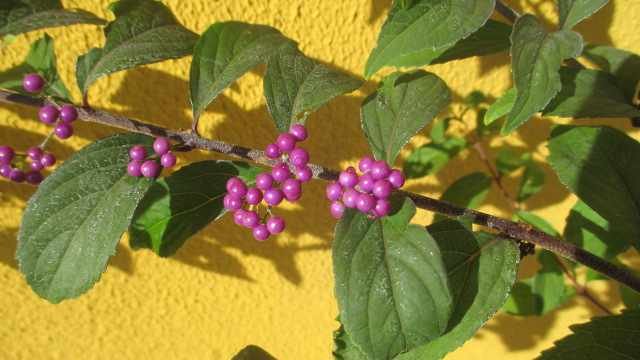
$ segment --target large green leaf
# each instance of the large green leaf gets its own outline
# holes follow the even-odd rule
[[[277,30],[268,26],[236,22],[226,22],[216,23],[209,27],[196,44],[190,72],[190,94],[194,119],[198,119],[207,106],[227,87],[234,81],[259,64],[266,63],[269,58],[279,50],[283,45],[292,42]]]
[[[532,161],[527,163],[521,180],[517,196],[517,201],[522,202],[526,200],[532,196],[538,193],[543,188],[545,180],[545,174],[543,170],[539,165]]]
[[[602,70],[610,73],[616,77],[617,84],[624,92],[629,101],[635,96],[637,83],[640,82],[640,56],[631,52],[609,46],[599,45],[587,45],[584,50],[584,56],[598,65]]]
[[[516,90],[516,99],[513,107],[507,117],[502,133],[508,134],[530,119],[535,113],[544,109],[549,102],[561,90],[561,83],[558,71],[564,59],[576,57],[582,52],[582,37],[577,33],[572,31],[564,30],[552,33],[547,33],[544,28],[533,15],[524,15],[516,21],[511,38],[512,43],[511,54],[512,58],[513,78]]]
[[[373,154],[376,159],[381,159],[393,164],[402,147],[419,131],[429,123],[451,101],[451,94],[445,83],[436,75],[419,70],[408,73],[394,73],[385,78],[377,91],[365,99],[362,105],[361,112],[362,127],[368,141]]]
[[[485,199],[491,187],[491,178],[480,172],[475,172],[458,179],[446,189],[440,199],[454,204],[460,206],[474,209],[480,206]],[[443,215],[437,214],[434,217],[434,222],[437,222],[448,218]]]
[[[0,4],[0,37],[7,35],[15,35],[49,27],[64,26],[83,23],[88,24],[103,25],[105,21],[88,12],[81,10],[72,10],[64,9],[59,0],[2,0],[2,4]]]
[[[128,151],[133,144],[151,145],[151,138],[142,135],[124,134],[98,141],[84,148],[66,161],[40,185],[30,200],[24,213],[18,237],[17,257],[20,269],[35,292],[42,297],[53,303],[78,296],[91,288],[105,269],[110,256],[114,254],[117,243],[129,225],[136,207],[153,182],[144,178],[135,178],[127,175]]]
[[[268,109],[276,124],[277,129],[281,132],[287,132],[291,124],[298,122],[300,116],[319,108],[335,97],[358,89],[364,83],[359,79],[333,69],[307,57],[293,45],[284,47],[268,61],[267,69],[264,79],[264,91]]]
[[[608,3],[609,0],[558,0],[558,6],[560,18],[559,24],[562,29],[570,29],[599,10]]]
[[[589,323],[569,326],[573,333],[555,343],[553,348],[543,351],[538,360],[574,360],[593,359],[624,360],[637,359],[640,352],[640,344],[637,340],[640,333],[640,310],[629,310],[617,315],[593,318]]]
[[[512,109],[517,97],[517,93],[515,88],[510,88],[499,98],[490,106],[485,114],[483,121],[486,126],[491,124],[500,118],[508,114]]]
[[[168,8],[161,2],[154,0],[120,0],[112,3],[109,7],[116,17],[105,29],[106,42],[104,48],[93,48],[86,54],[79,57],[76,66],[76,74],[78,85],[83,94],[87,93],[90,85],[99,78],[115,72],[169,59],[179,58],[190,54],[197,39],[197,35],[183,27]]]
[[[416,0],[411,7],[403,7],[396,4],[391,9],[387,19],[381,30],[376,47],[370,55],[365,68],[365,76],[369,77],[382,67],[386,66],[405,65],[409,63],[420,63],[413,57],[424,58],[424,51],[442,51],[473,33],[483,25],[492,13],[495,5],[495,0]]]
[[[407,178],[418,178],[436,173],[440,170],[454,157],[465,148],[467,144],[464,138],[452,137],[439,143],[433,143],[426,144],[414,150],[405,161],[403,166],[405,174]]]
[[[613,225],[626,241],[631,242],[636,248],[640,248],[640,182],[638,178],[640,174],[640,144],[622,132],[608,127],[586,127],[558,126],[552,132],[549,144],[550,154],[548,160],[562,183],[566,186],[591,208]]]
[[[515,243],[486,233],[474,234],[457,221],[446,220],[429,226],[428,231],[435,238],[443,257],[454,299],[453,314],[448,325],[448,330],[444,335],[405,354],[398,356],[395,360],[431,360],[440,359],[472,338],[479,328],[501,308],[508,296],[516,277],[519,261],[519,249]]]
[[[379,219],[371,219],[365,214],[351,210],[347,211],[336,227],[333,248],[333,259],[337,298],[340,310],[340,318],[346,331],[360,351],[369,359],[389,359],[398,354],[435,339],[446,331],[452,308],[452,298],[449,291],[446,272],[437,244],[423,227],[408,224],[415,213],[415,206],[410,199],[405,199],[400,210],[390,216]]]
[[[130,228],[132,246],[150,248],[160,256],[171,256],[183,245],[186,240],[220,217],[225,213],[222,200],[226,192],[226,183],[229,178],[237,175],[251,185],[260,169],[241,162],[211,161],[193,162],[154,184],[140,204],[136,212]]]
[[[334,332],[334,346],[333,353],[334,359],[339,360],[368,360],[363,353],[358,349],[344,329],[344,326],[341,325],[339,329]]]

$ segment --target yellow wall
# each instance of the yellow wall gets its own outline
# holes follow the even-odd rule
[[[173,259],[160,259],[146,251],[130,252],[125,238],[98,285],[83,297],[54,306],[36,297],[17,270],[14,255],[21,212],[33,188],[0,182],[0,359],[227,359],[247,344],[261,345],[279,359],[329,359],[337,310],[333,295],[330,254],[332,223],[322,199],[323,183],[315,182],[308,186],[300,203],[282,211],[291,227],[275,240],[258,245],[246,231],[238,231],[227,218],[214,224],[188,242]],[[201,34],[214,21],[233,20],[271,24],[298,41],[304,52],[347,71],[360,74],[391,0],[269,0],[169,0],[165,1],[187,27]],[[96,107],[173,127],[189,127],[187,80],[189,58],[116,74],[99,81],[92,88],[90,98]],[[569,332],[568,325],[586,320],[599,312],[581,300],[576,300],[547,317],[519,319],[499,314],[473,340],[447,358],[451,359],[507,358],[528,360]],[[217,100],[201,121],[203,132],[210,136],[253,147],[264,147],[276,133],[268,118],[261,94],[261,81],[258,72],[249,74]],[[359,129],[358,105],[365,91],[335,101],[311,117],[309,148],[314,162],[336,168],[364,154],[368,149]],[[496,96],[510,85],[507,56],[501,55],[463,61],[431,68],[446,80],[458,97],[480,88]],[[636,30],[640,12],[637,0],[614,0],[602,12],[578,27],[588,41],[605,42],[640,53],[640,36]],[[75,57],[104,41],[101,31],[88,25],[47,31],[55,38],[62,75],[79,99],[73,76]],[[37,142],[48,128],[36,122],[34,110],[1,105],[0,110],[0,143],[9,143],[24,148]],[[561,228],[574,199],[561,189],[555,177],[548,171],[548,189],[530,200],[527,207]],[[466,161],[456,160],[436,177],[409,183],[407,188],[435,196],[459,176],[481,168],[474,154],[465,152]],[[93,140],[109,133],[108,129],[79,123],[74,139],[52,147],[62,157]],[[535,120],[523,127],[526,141],[512,141],[535,151],[539,160],[544,160],[545,145],[536,145],[549,134],[550,120]],[[0,71],[21,61],[30,42],[43,34],[38,32],[20,36],[15,44],[1,49]],[[82,8],[112,18],[105,10],[108,0],[63,0],[65,6]],[[553,10],[553,0],[511,0],[516,6],[547,15]],[[594,286],[603,302],[613,308],[620,306],[614,287],[601,283]],[[506,204],[494,190],[484,210],[505,214]],[[421,213],[417,221],[426,224],[431,215]],[[192,154],[189,159],[206,158],[207,154]],[[411,146],[422,144],[426,138],[418,138]],[[366,92],[374,88],[374,83],[366,83]],[[516,179],[508,179],[507,184],[515,187]]]

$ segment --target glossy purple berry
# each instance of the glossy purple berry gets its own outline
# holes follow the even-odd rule
[[[66,123],[58,123],[55,128],[54,132],[57,137],[61,139],[67,139],[73,135],[73,128],[70,124]]]
[[[377,180],[375,183],[372,191],[375,196],[380,199],[384,199],[388,198],[391,194],[393,188],[390,182],[386,180],[382,179],[381,180]]]
[[[38,113],[38,118],[39,116],[40,121],[46,124],[54,124],[58,119],[59,115],[59,111],[55,106],[48,104],[41,107]]]
[[[161,156],[160,162],[162,167],[165,168],[171,168],[176,165],[177,159],[175,155],[171,152],[168,152]]]
[[[389,174],[390,173],[390,169],[386,162],[382,160],[379,160],[374,162],[371,167],[370,172],[374,179],[377,180],[386,178]]]
[[[342,202],[346,208],[355,208],[357,205],[357,201],[359,197],[360,193],[357,191],[353,189],[349,188],[350,189],[345,189],[342,196]]]
[[[331,203],[330,208],[330,212],[332,216],[336,219],[340,219],[344,215],[345,209],[345,205],[340,202],[336,201]]]
[[[291,126],[289,132],[297,141],[303,141],[307,139],[308,135],[306,128],[304,125],[298,123]]]
[[[243,226],[244,218],[246,211],[243,209],[237,209],[233,214],[234,223],[237,225],[242,226]]]
[[[13,159],[15,155],[15,153],[12,147],[6,146],[2,145],[4,146],[0,146],[0,164],[10,164]]]
[[[255,240],[259,241],[263,241],[267,240],[270,235],[270,234],[266,225],[264,224],[260,224],[253,228],[252,233]]]
[[[141,161],[146,159],[147,155],[147,152],[144,146],[140,145],[133,145],[129,150],[129,156],[131,160],[137,160]]]
[[[304,183],[309,181],[312,179],[313,175],[312,171],[307,165],[303,166],[296,167],[295,171],[295,175],[297,179]]]
[[[61,106],[60,111],[59,117],[61,121],[68,123],[70,123],[74,121],[78,118],[78,114],[77,110],[74,106],[66,104],[66,105]]]
[[[309,161],[309,154],[305,149],[301,148],[295,148],[290,152],[289,157],[289,159],[292,164],[296,166],[306,166]]]
[[[243,219],[243,226],[244,226],[248,228],[254,228],[259,225],[260,221],[258,214],[254,211],[245,211],[245,213]]]
[[[275,143],[270,143],[265,149],[265,154],[268,158],[273,159],[275,159],[281,156],[281,152],[279,148]]]
[[[333,182],[326,186],[326,196],[328,200],[332,201],[336,201],[340,199],[342,197],[343,189],[341,185],[335,182]]]
[[[142,176],[141,168],[143,162],[139,160],[131,160],[128,164],[127,168],[127,172],[130,176],[134,177],[138,177]]]
[[[394,189],[398,189],[402,187],[405,183],[405,179],[404,174],[400,171],[395,169],[390,172],[390,173],[387,180],[390,182]]]
[[[161,171],[161,167],[156,161],[152,160],[148,160],[144,162],[143,162],[140,169],[141,171],[142,176],[146,177],[147,178],[155,178],[159,176]]]
[[[45,168],[39,160],[35,160],[30,162],[29,167],[34,171],[40,171]]]
[[[12,169],[9,175],[9,179],[15,182],[20,183],[25,181],[25,174],[22,170],[13,168],[15,169]]]
[[[278,182],[283,182],[290,177],[291,174],[289,168],[284,164],[279,164],[273,168],[271,174],[274,180]]]
[[[276,206],[281,203],[284,197],[284,193],[280,189],[276,188],[272,188],[264,192],[264,200],[268,205],[272,206]]]
[[[255,205],[259,204],[262,200],[263,199],[263,195],[262,191],[257,188],[253,187],[248,189],[246,194],[245,197],[247,204],[251,205]]]
[[[366,192],[371,192],[374,188],[375,181],[370,173],[366,173],[362,175],[361,175],[359,179],[358,186],[361,191]]]
[[[23,81],[23,87],[25,91],[32,93],[38,93],[43,89],[45,82],[44,78],[38,74],[34,73],[31,73],[24,76]]]
[[[349,170],[354,168],[348,168],[348,169],[340,173],[338,180],[338,181],[343,187],[347,188],[351,188],[355,187],[358,183],[358,176],[355,172],[355,169],[352,171]]]
[[[34,146],[27,149],[26,153],[27,155],[31,160],[38,161],[40,160],[43,154],[42,148]]]
[[[285,222],[283,218],[276,216],[271,216],[266,222],[266,226],[270,234],[274,234],[272,235],[278,234],[284,231],[285,227]]]
[[[45,167],[49,167],[53,166],[56,162],[56,157],[51,153],[44,153],[41,158],[40,160],[41,164]]]
[[[242,199],[236,197],[230,194],[228,194],[224,196],[223,201],[223,205],[226,210],[233,211],[237,210],[241,208],[243,204]]]
[[[273,185],[274,180],[270,173],[262,173],[256,176],[256,186],[257,188],[265,191],[271,189]]]
[[[383,217],[389,214],[391,207],[389,200],[385,199],[378,199],[376,203],[374,210],[374,212],[375,216],[379,217]]]
[[[0,176],[7,178],[9,178],[12,170],[12,168],[10,164],[1,164],[0,167]]]
[[[247,190],[247,186],[244,181],[239,178],[235,177],[232,177],[227,181],[226,186],[227,192],[237,198],[243,198],[246,194]]]
[[[292,135],[288,133],[283,133],[278,136],[276,140],[276,144],[281,152],[286,153],[287,153],[294,149],[296,142],[296,138]]]
[[[282,184],[282,191],[285,197],[288,201],[293,202],[299,200],[302,194],[302,190],[300,181],[293,179],[286,179]]]
[[[154,152],[158,155],[163,155],[169,152],[171,145],[170,141],[167,138],[163,137],[159,137],[154,140],[153,147]]]
[[[26,182],[32,185],[37,185],[41,183],[44,179],[43,175],[38,171],[31,171],[27,173],[26,172],[25,178]]]
[[[359,194],[358,199],[357,197],[356,207],[362,212],[367,213],[372,210],[373,210],[376,204],[376,199],[372,196],[369,194]]]
[[[374,163],[374,159],[373,158],[369,156],[365,156],[360,160],[358,165],[359,169],[362,173],[365,173],[369,171]]]

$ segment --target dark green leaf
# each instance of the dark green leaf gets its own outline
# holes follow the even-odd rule
[[[518,154],[515,149],[508,147],[501,147],[496,157],[496,168],[500,174],[508,174],[528,164],[531,160],[531,154],[529,153]]]
[[[615,76],[618,85],[624,92],[629,101],[634,98],[636,91],[636,87],[640,79],[640,56],[625,50],[603,45],[587,45],[584,50],[584,56],[598,65],[603,70]]]
[[[513,76],[516,92],[516,99],[502,130],[502,134],[508,134],[530,119],[535,113],[544,109],[549,102],[561,90],[561,83],[558,71],[564,59],[576,57],[582,52],[582,37],[577,33],[572,31],[564,30],[552,33],[547,33],[544,28],[533,15],[523,15],[516,21],[511,38],[512,44],[511,52],[512,58]]]
[[[553,348],[543,351],[538,360],[577,360],[592,359],[625,360],[636,359],[640,353],[640,344],[637,340],[640,330],[640,310],[630,310],[618,315],[599,317],[594,318],[588,323],[569,326],[574,333],[556,342]]]
[[[177,20],[169,8],[160,2],[153,0],[120,0],[111,4],[109,8],[115,15],[116,19],[110,23],[105,29],[106,42],[103,48],[93,48],[86,54],[79,57],[76,66],[76,74],[78,85],[83,94],[87,93],[90,85],[99,78],[115,72],[169,59],[179,58],[190,54],[197,39],[197,35],[183,27]]]
[[[619,284],[620,295],[623,303],[627,309],[640,309],[640,294],[634,290],[629,288],[625,285]]]
[[[638,178],[640,174],[640,144],[622,132],[608,127],[584,127],[558,126],[552,132],[549,143],[550,155],[548,159],[562,183],[566,186],[591,208],[611,224],[616,226],[616,232],[623,234],[622,239],[631,242],[636,248],[640,248],[640,182]]]
[[[20,269],[35,292],[42,297],[53,303],[78,296],[90,289],[102,274],[122,235],[129,225],[136,207],[153,182],[147,179],[127,176],[128,150],[134,144],[150,145],[151,139],[143,135],[124,134],[98,141],[86,147],[67,160],[40,185],[28,204],[23,217],[18,239],[17,257]]]
[[[209,27],[196,44],[190,72],[190,93],[194,119],[198,119],[207,106],[227,87],[237,79],[256,66],[265,62],[284,45],[292,42],[273,27],[231,21],[227,22],[216,23]]]
[[[357,347],[353,342],[349,336],[344,329],[344,326],[341,325],[339,329],[334,332],[334,348],[333,353],[334,359],[339,360],[368,360]]]
[[[103,25],[105,21],[88,12],[81,10],[65,10],[59,0],[2,0],[2,4],[0,4],[0,37],[7,35],[15,35],[49,27],[66,26],[76,24],[88,24]]]
[[[340,310],[340,319],[355,345],[370,359],[389,359],[400,353],[437,338],[446,330],[452,307],[452,300],[448,286],[446,273],[437,244],[422,226],[408,224],[415,213],[415,206],[411,200],[405,199],[401,209],[391,216],[374,220],[359,212],[348,210],[336,227],[333,249],[333,259],[337,298]]]
[[[465,176],[455,181],[443,194],[441,199],[459,206],[475,209],[480,206],[485,199],[490,189],[491,183],[491,179],[483,173],[479,172],[475,172]],[[446,219],[446,217],[437,213],[434,217],[434,222],[437,222]]]
[[[529,162],[526,166],[520,185],[519,190],[517,196],[517,201],[522,202],[526,200],[537,193],[543,188],[545,180],[545,174],[540,166],[533,162]]]
[[[511,88],[508,90],[490,106],[485,114],[484,121],[483,121],[485,125],[489,125],[510,112],[516,100],[517,93],[515,88]]]
[[[277,129],[281,132],[287,132],[291,124],[298,122],[299,116],[316,110],[337,96],[354,91],[363,84],[361,80],[335,70],[305,56],[293,45],[282,47],[280,51],[269,59],[264,80],[264,91],[268,109],[276,124]]]
[[[599,10],[608,3],[608,0],[558,0],[558,6],[560,19],[559,23],[560,27],[567,30],[572,28],[580,22],[589,17]]]
[[[276,358],[271,355],[263,349],[257,346],[253,345],[249,345],[243,349],[231,359],[233,360],[276,360]]]
[[[381,30],[376,47],[370,55],[365,68],[365,77],[369,77],[384,66],[396,66],[420,63],[425,64],[425,52],[444,51],[460,40],[466,38],[485,24],[492,13],[495,5],[495,0],[416,0],[411,7],[393,6],[384,25]]]
[[[472,108],[476,108],[482,104],[483,103],[487,101],[485,94],[480,91],[476,90],[474,90],[465,97],[464,102],[464,103]]]
[[[409,73],[395,73],[386,77],[377,91],[364,100],[361,110],[362,127],[368,141],[373,154],[376,159],[381,159],[393,164],[402,147],[419,131],[431,122],[434,117],[451,101],[451,94],[445,83],[440,78],[433,74],[419,70]]]
[[[222,199],[226,193],[226,182],[230,177],[237,176],[252,184],[260,169],[241,162],[234,163],[223,161],[204,161],[190,164],[184,167],[165,178],[156,182],[151,188],[137,209],[130,228],[132,247],[143,247],[150,248],[160,256],[171,256],[182,246],[187,239],[206,227],[209,223],[218,219],[225,213],[222,203]]]
[[[452,137],[441,143],[431,143],[422,146],[411,153],[404,163],[404,172],[407,178],[418,178],[432,174],[434,174],[440,170],[467,145],[463,138]]]

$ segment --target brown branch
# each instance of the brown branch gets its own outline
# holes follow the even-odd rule
[[[555,253],[572,261],[580,263],[624,284],[640,293],[640,280],[631,273],[570,243],[557,239],[526,224],[512,221],[478,211],[457,206],[453,204],[411,192],[401,191],[400,193],[412,199],[417,207],[451,217],[469,219],[475,224],[487,227],[511,238],[530,242]],[[206,139],[190,131],[176,131],[145,123],[125,117],[86,107],[79,107],[78,111],[81,120],[153,136],[166,136],[190,148],[219,153],[235,158],[245,159],[263,165],[271,167],[275,165],[275,161],[267,158],[263,151],[248,148],[216,140]],[[44,100],[3,90],[0,90],[0,102],[38,107],[43,106]],[[326,180],[336,180],[338,175],[337,171],[310,164],[314,178]]]

